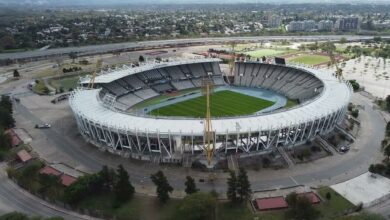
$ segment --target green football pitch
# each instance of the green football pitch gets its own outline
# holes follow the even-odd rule
[[[246,115],[251,114],[273,105],[274,102],[254,97],[231,91],[225,90],[216,92],[211,95],[211,116],[214,117],[234,116],[241,115]],[[168,116],[175,116],[198,117],[205,117],[206,111],[206,96],[201,96],[199,97],[180,102],[152,110],[149,114],[153,115]]]

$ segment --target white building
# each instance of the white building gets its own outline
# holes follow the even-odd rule
[[[319,20],[318,26],[318,30],[321,31],[331,31],[333,28],[333,22],[330,20],[321,20],[320,22]]]
[[[282,22],[281,18],[278,16],[273,15],[268,17],[268,21],[267,24],[269,28],[279,28],[281,26]]]

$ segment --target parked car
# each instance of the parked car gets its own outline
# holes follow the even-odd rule
[[[35,128],[40,129],[49,128],[52,126],[50,124],[46,123],[44,124],[37,124],[36,123]]]
[[[345,153],[349,151],[350,147],[347,145],[342,146],[340,148],[340,152]]]

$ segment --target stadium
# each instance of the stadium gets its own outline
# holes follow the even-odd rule
[[[183,60],[170,60],[120,68],[103,72],[93,78],[93,88],[88,87],[92,79],[80,80],[81,87],[71,93],[69,103],[77,122],[78,129],[86,141],[102,149],[135,159],[166,163],[184,163],[189,164],[194,161],[204,161],[213,157],[213,165],[231,155],[246,157],[266,153],[281,147],[290,148],[305,143],[319,135],[323,135],[333,130],[344,118],[352,92],[351,86],[331,73],[312,68],[302,66],[282,65],[268,62],[236,61],[231,75],[227,76],[221,71],[220,64],[221,60],[213,58]]]

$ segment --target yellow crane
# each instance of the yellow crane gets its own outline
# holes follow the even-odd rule
[[[94,87],[95,80],[97,72],[99,71],[102,65],[102,60],[100,59],[98,59],[96,64],[96,68],[92,75],[92,76],[89,83],[88,84],[87,88],[89,89],[93,89]]]
[[[230,60],[229,63],[230,76],[234,75],[233,74],[235,62],[235,47],[237,44],[237,42],[233,41],[231,42],[230,43],[231,51],[232,55]]]
[[[205,124],[205,131],[204,129],[205,135],[205,146],[206,157],[208,165],[209,166],[211,167],[211,165],[214,154],[215,147],[214,142],[214,133],[212,129],[211,114],[211,102],[210,97],[212,93],[213,89],[213,85],[210,79],[206,79],[204,80],[203,81],[203,92],[206,96],[206,112],[205,121],[204,126]]]

